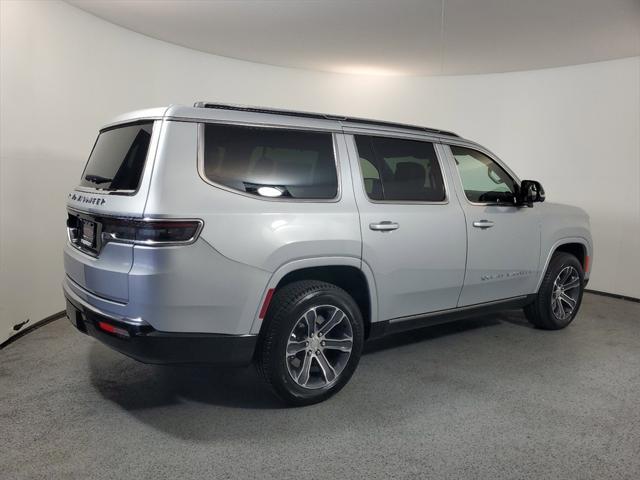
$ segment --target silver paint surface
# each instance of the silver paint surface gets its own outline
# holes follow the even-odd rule
[[[332,119],[304,118],[272,114],[176,106],[122,114],[110,126],[148,118],[156,120],[140,188],[134,195],[111,195],[87,188],[70,192],[67,207],[88,213],[143,218],[198,218],[205,223],[198,240],[190,245],[163,247],[134,246],[108,242],[97,258],[80,252],[68,242],[64,250],[65,286],[84,302],[115,316],[143,319],[161,331],[242,334],[259,332],[262,322],[257,316],[268,288],[274,288],[283,276],[300,268],[340,264],[360,268],[371,293],[371,322],[385,320],[535,293],[553,251],[562,243],[581,243],[592,259],[593,249],[587,214],[579,208],[545,202],[534,204],[534,208],[472,204],[467,201],[448,144],[463,145],[483,151],[519,180],[495,155],[473,142],[455,137],[399,128],[359,125]],[[274,201],[250,196],[208,183],[197,171],[201,152],[199,127],[204,122],[329,131],[333,133],[340,194],[332,201]],[[383,135],[435,142],[445,182],[447,201],[434,203],[372,202],[365,195],[353,133]],[[369,228],[382,222],[394,222],[399,228],[390,231]],[[472,223],[484,220],[494,222],[493,228],[475,228]]]

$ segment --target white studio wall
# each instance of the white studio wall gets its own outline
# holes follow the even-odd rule
[[[65,308],[61,288],[66,193],[76,184],[99,127],[115,115],[126,111],[174,103],[191,104],[198,99],[363,116],[433,126],[455,131],[488,146],[523,178],[539,179],[546,188],[548,201],[578,204],[590,213],[595,244],[595,256],[589,288],[640,298],[640,57],[570,67],[502,74],[449,77],[394,77],[341,75],[283,68],[234,60],[194,51],[150,38],[110,24],[65,3],[56,1],[0,2],[0,100],[1,106],[0,149],[0,343],[14,333],[12,326],[28,319],[33,323]]]

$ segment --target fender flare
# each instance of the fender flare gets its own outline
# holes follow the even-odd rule
[[[277,286],[284,276],[294,271],[312,267],[339,266],[344,266],[355,267],[363,273],[368,287],[370,299],[370,320],[372,324],[378,319],[378,306],[377,291],[374,277],[371,268],[359,258],[353,257],[330,256],[328,257],[316,257],[293,260],[286,263],[277,268],[273,273],[263,291],[258,305],[255,312],[250,334],[259,334],[263,320],[259,318],[260,311],[269,291]]]
[[[536,285],[535,292],[533,292],[537,294],[540,287],[549,264],[552,256],[555,251],[562,245],[573,243],[578,243],[583,245],[585,249],[586,255],[591,256],[591,247],[587,239],[583,237],[563,237],[555,242],[549,250],[543,267],[540,271],[538,280]]]

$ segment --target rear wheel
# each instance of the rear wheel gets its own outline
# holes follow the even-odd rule
[[[574,255],[564,252],[556,252],[551,259],[535,301],[523,309],[529,321],[536,327],[549,330],[561,329],[567,326],[575,317],[580,307],[583,293],[584,275],[581,263]]]
[[[257,361],[259,370],[278,396],[288,403],[295,405],[306,405],[323,401],[341,389],[348,381],[355,370],[360,359],[364,334],[362,318],[357,305],[350,295],[335,285],[317,281],[300,281],[289,284],[277,291],[273,299],[266,318],[265,330],[261,336]]]

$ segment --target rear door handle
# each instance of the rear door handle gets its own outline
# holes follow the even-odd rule
[[[494,226],[494,222],[493,221],[485,220],[479,220],[481,221],[477,221],[473,222],[473,226],[477,228],[484,229],[490,228]]]
[[[375,223],[370,223],[369,228],[374,231],[389,231],[396,230],[399,228],[399,224],[394,222],[388,221],[381,221],[383,222]]]

